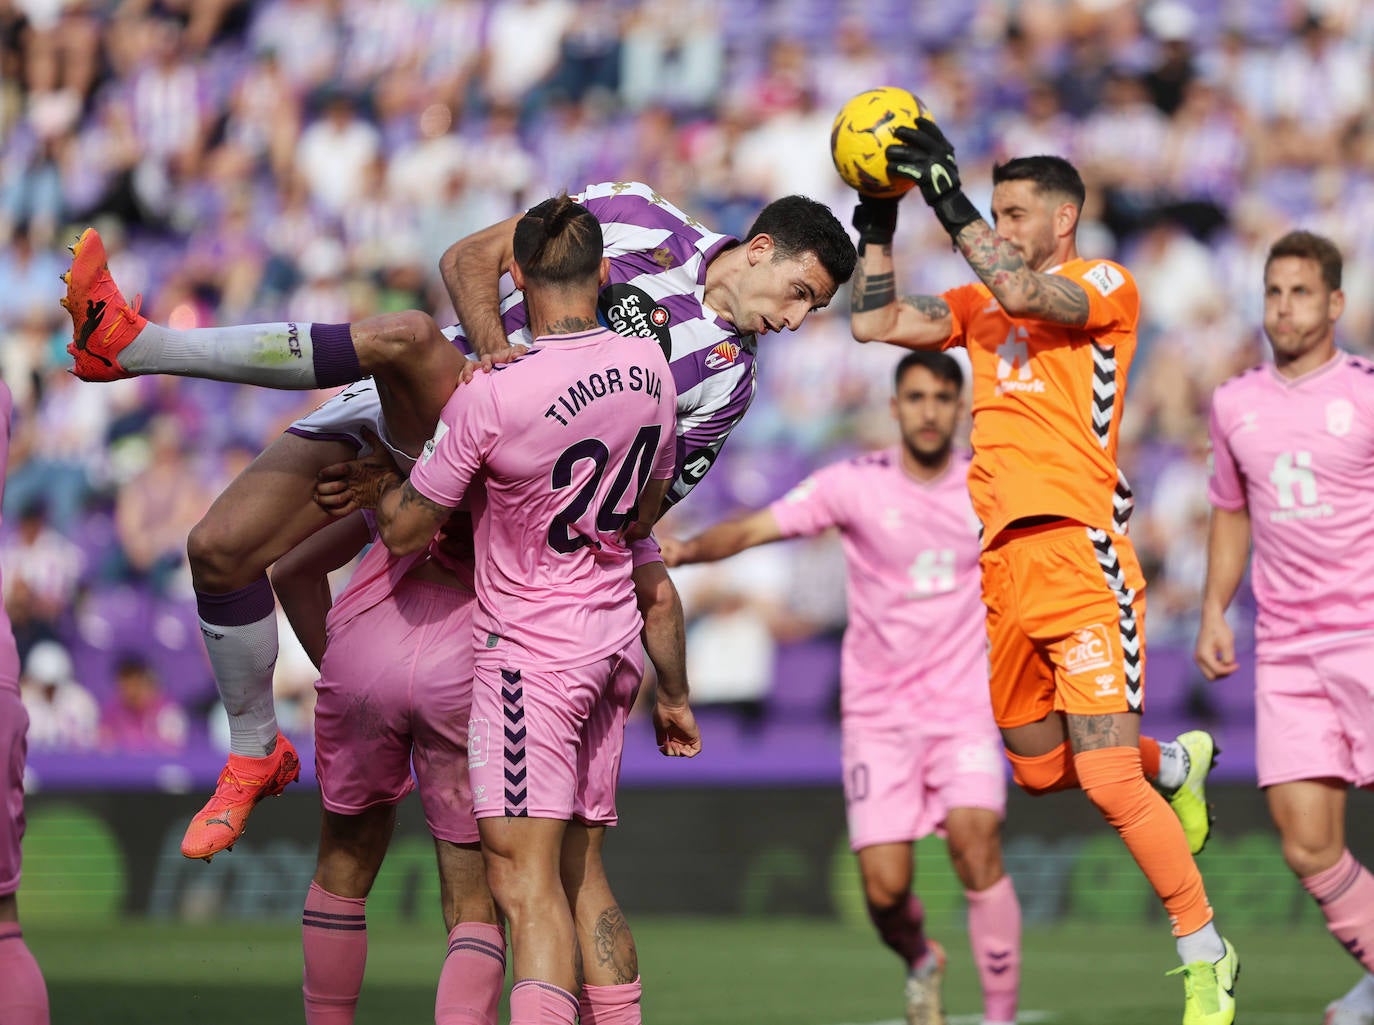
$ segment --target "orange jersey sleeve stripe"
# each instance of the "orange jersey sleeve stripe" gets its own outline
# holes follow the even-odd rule
[[[1078,259],[1052,272],[1080,283],[1089,299],[1088,322],[1079,327],[1008,316],[984,284],[964,285],[944,293],[954,327],[945,347],[966,346],[972,368],[973,454],[969,486],[973,504],[982,524],[985,547],[1011,522],[1029,516],[1062,516],[1102,530],[1124,531],[1131,506],[1130,488],[1117,465],[1118,436],[1129,368],[1135,353],[1140,295],[1129,271],[1112,261]]]

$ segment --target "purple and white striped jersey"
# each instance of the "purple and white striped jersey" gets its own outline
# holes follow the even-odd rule
[[[667,501],[672,505],[684,498],[711,467],[731,431],[744,415],[755,393],[755,335],[744,334],[703,306],[707,264],[737,239],[710,231],[641,182],[616,182],[592,185],[574,199],[586,206],[601,224],[610,271],[609,283],[599,296],[598,309],[602,324],[619,334],[656,339],[669,363],[677,393],[675,478]],[[531,344],[523,298],[507,274],[501,284],[503,320],[512,344]],[[460,333],[453,341],[469,352]]]

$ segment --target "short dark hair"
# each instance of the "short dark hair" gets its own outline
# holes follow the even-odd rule
[[[853,273],[857,258],[855,247],[848,233],[830,209],[823,204],[802,195],[790,195],[769,203],[759,214],[743,238],[746,243],[762,233],[773,238],[776,259],[794,258],[813,251],[837,286],[848,281]]]
[[[899,361],[894,372],[894,390],[898,389],[907,371],[914,367],[922,367],[940,380],[954,384],[957,388],[962,389],[964,380],[963,371],[957,360],[944,352],[930,349],[917,349],[910,352]]]
[[[1086,191],[1081,175],[1069,161],[1059,156],[1047,155],[1035,155],[1015,158],[1003,163],[994,165],[992,178],[994,186],[1003,182],[1024,180],[1033,182],[1039,191],[1060,194],[1072,200],[1080,210],[1085,202]]]
[[[1265,267],[1266,276],[1271,263],[1277,259],[1290,257],[1311,260],[1319,264],[1323,282],[1329,290],[1334,291],[1341,289],[1343,261],[1339,248],[1329,238],[1304,230],[1295,230],[1289,232],[1273,243],[1266,258]]]
[[[563,193],[532,207],[516,225],[513,240],[513,255],[528,282],[552,286],[564,286],[581,283],[597,276],[604,249],[604,240],[600,224],[592,212]]]

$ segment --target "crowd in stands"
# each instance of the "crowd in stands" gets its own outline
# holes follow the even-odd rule
[[[797,191],[825,201],[847,222],[853,200],[828,163],[829,122],[847,96],[876,84],[904,85],[920,95],[956,146],[968,193],[986,210],[994,161],[1050,151],[1075,160],[1091,187],[1082,251],[1121,259],[1139,278],[1144,314],[1124,429],[1122,461],[1138,492],[1132,531],[1149,575],[1152,646],[1190,647],[1204,563],[1207,402],[1214,384],[1260,359],[1261,264],[1269,242],[1294,225],[1329,234],[1346,254],[1344,346],[1369,350],[1374,332],[1374,5],[1355,0],[643,0],[0,0],[0,372],[16,394],[16,422],[0,549],[6,604],[19,636],[35,744],[173,750],[203,732],[215,694],[201,648],[183,551],[186,532],[247,459],[323,397],[160,377],[88,386],[65,373],[70,323],[59,305],[67,245],[87,223],[102,229],[116,280],[152,320],[182,326],[281,320],[336,322],[413,306],[452,319],[436,263],[449,243],[557,191],[607,179],[641,179],[716,230],[739,234],[767,199]],[[894,439],[885,403],[898,352],[850,340],[846,291],[797,335],[764,340],[756,402],[711,475],[666,528],[680,532],[776,497],[816,465]],[[781,703],[795,714],[830,714],[833,659],[782,659],[806,645],[832,650],[845,618],[838,555],[827,541],[755,551],[739,563],[684,573],[697,690],[766,720],[775,694],[811,670],[815,700]],[[897,237],[903,291],[936,292],[971,279],[932,216],[906,210]],[[279,684],[295,730],[309,733],[310,667],[286,650]]]

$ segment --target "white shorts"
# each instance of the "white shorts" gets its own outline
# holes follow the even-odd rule
[[[926,734],[914,730],[842,726],[844,786],[850,846],[855,851],[879,844],[915,841],[933,832],[943,835],[943,825],[950,810],[963,807],[984,808],[1004,817],[1006,800],[1006,771],[1000,736],[989,724],[947,734]]]
[[[315,440],[339,441],[357,448],[359,457],[370,455],[371,449],[363,440],[362,428],[366,427],[384,442],[402,469],[409,470],[416,460],[394,445],[384,422],[381,404],[375,381],[370,377],[351,384],[286,429],[288,433]],[[451,341],[456,338],[458,327],[443,329],[442,334]]]

